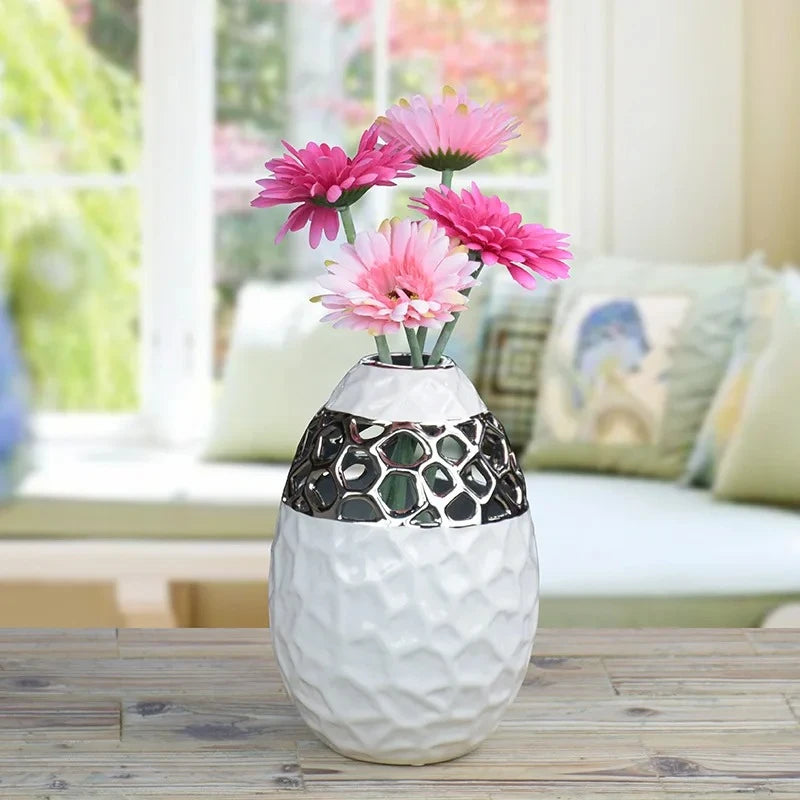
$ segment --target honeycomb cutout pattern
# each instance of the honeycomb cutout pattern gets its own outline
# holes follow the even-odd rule
[[[283,501],[295,511],[315,517],[350,522],[377,522],[424,527],[464,527],[510,519],[528,511],[524,479],[500,422],[488,411],[459,422],[433,426],[406,422],[386,423],[323,408],[310,422],[300,442],[283,492]]]

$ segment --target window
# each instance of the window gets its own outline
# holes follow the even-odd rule
[[[136,174],[140,155],[137,61],[138,18],[135,0],[83,0],[30,2],[13,0],[4,3],[0,47],[0,254],[8,296],[35,386],[38,407],[49,410],[133,410],[137,404],[137,358],[139,233]]]
[[[264,175],[263,161],[281,152],[280,138],[303,142],[313,137],[354,147],[361,130],[399,96],[434,90],[445,83],[467,87],[477,99],[505,98],[523,119],[524,135],[503,154],[457,175],[454,188],[477,179],[484,190],[498,191],[528,219],[547,219],[549,180],[544,154],[548,125],[546,35],[547,0],[192,0],[190,14],[184,0],[7,0],[0,40],[0,61],[5,87],[0,98],[0,253],[5,265],[9,293],[36,385],[36,406],[47,411],[141,412],[152,428],[171,439],[201,434],[214,379],[223,363],[238,288],[251,277],[277,280],[316,273],[326,253],[309,251],[303,236],[289,237],[277,248],[271,242],[289,209],[250,209],[255,179]],[[404,213],[409,198],[431,183],[432,175],[421,174],[390,191],[376,190],[357,208],[357,225],[369,225],[388,215]]]

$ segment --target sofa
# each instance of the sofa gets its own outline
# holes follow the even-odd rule
[[[269,549],[287,465],[207,463],[191,452],[179,456],[154,449],[118,450],[77,450],[68,459],[41,453],[38,468],[27,477],[15,501],[0,511],[0,582],[81,583],[100,580],[113,583],[122,625],[172,625],[183,622],[168,589],[171,583],[265,583]],[[542,625],[592,626],[757,626],[776,608],[800,601],[800,514],[795,510],[715,500],[709,492],[662,481],[583,473],[544,471],[525,474],[541,559]]]
[[[450,353],[473,379],[491,410],[502,420],[524,466],[541,559],[541,624],[573,626],[752,626],[765,622],[800,625],[800,451],[793,401],[799,393],[795,343],[800,332],[800,305],[783,304],[782,338],[773,333],[775,274],[752,260],[718,267],[604,261],[575,270],[580,277],[558,296],[552,287],[521,297],[514,286],[490,285],[475,293],[472,315],[451,341]],[[238,585],[256,585],[257,625],[265,621],[268,551],[289,461],[303,428],[345,370],[365,351],[361,334],[332,331],[318,324],[318,310],[308,303],[309,285],[251,286],[242,292],[211,436],[198,450],[179,452],[144,446],[41,447],[36,467],[0,515],[0,581],[111,582],[121,625],[202,623],[181,609],[174,585],[224,582],[230,595]],[[593,394],[590,371],[579,384],[562,382],[563,376],[584,366],[597,367],[591,348],[608,340],[590,328],[587,345],[567,342],[569,332],[588,330],[576,313],[605,325],[611,308],[612,333],[632,331],[624,353],[637,352],[628,385],[615,378],[613,425],[584,425],[603,403],[583,403],[580,424],[570,417],[577,401]],[[251,624],[242,604],[224,625]]]

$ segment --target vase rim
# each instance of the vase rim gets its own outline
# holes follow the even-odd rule
[[[379,357],[377,353],[366,356],[359,360],[359,364],[365,366],[377,368],[393,370],[414,371],[424,370],[427,371],[448,370],[456,367],[455,361],[446,356],[442,356],[440,362],[434,365],[425,363],[423,367],[415,367],[411,365],[411,357],[409,352],[397,352],[390,353],[393,363],[387,363],[379,361]],[[430,357],[426,354],[422,357],[426,360]],[[400,363],[394,363],[396,361]]]

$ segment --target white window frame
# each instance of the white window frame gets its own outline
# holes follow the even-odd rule
[[[211,413],[214,251],[214,191],[221,189],[254,189],[254,174],[215,174],[213,161],[215,0],[192,0],[190,14],[185,0],[140,0],[139,32],[142,85],[142,166],[139,175],[0,175],[0,184],[13,187],[105,188],[138,187],[142,212],[140,411],[130,414],[49,412],[36,415],[35,431],[46,439],[158,442],[184,445],[204,436]],[[550,15],[551,131],[546,175],[469,175],[488,190],[520,189],[547,193],[552,223],[575,233],[574,239],[592,249],[602,249],[607,240],[605,157],[609,0],[550,0]],[[377,115],[389,105],[389,20],[391,0],[375,0],[373,8],[373,105]],[[376,210],[385,217],[391,201],[390,192],[376,193]],[[420,189],[431,184],[422,176],[402,181],[405,189]]]

